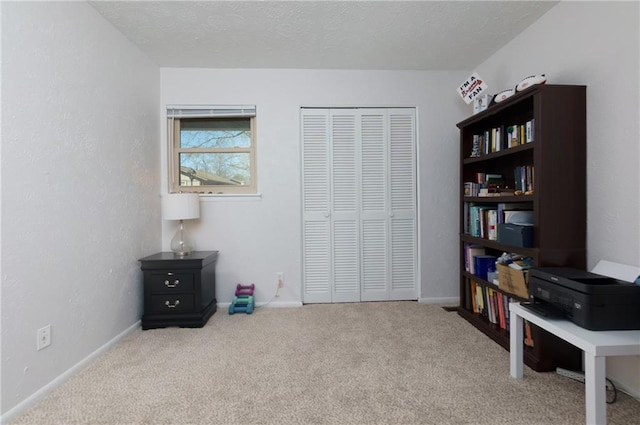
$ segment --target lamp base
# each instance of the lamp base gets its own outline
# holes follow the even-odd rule
[[[189,255],[193,250],[193,246],[188,240],[187,242],[184,226],[183,220],[180,220],[180,224],[178,229],[176,233],[172,239],[170,245],[171,249],[175,256],[180,257],[184,257]]]

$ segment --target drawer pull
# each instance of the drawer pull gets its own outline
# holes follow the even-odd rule
[[[180,302],[181,301],[177,300],[172,305],[168,299],[166,302],[165,300],[165,305],[169,308],[174,308],[180,304]]]
[[[165,280],[164,285],[169,288],[173,288],[177,286],[180,282],[177,278],[172,284],[169,280]]]

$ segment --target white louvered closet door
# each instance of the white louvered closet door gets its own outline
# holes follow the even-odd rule
[[[388,262],[390,250],[388,244],[389,238],[388,213],[389,209],[388,190],[389,186],[388,181],[388,119],[386,110],[374,109],[363,110],[361,117],[362,138],[361,145],[361,192],[362,198],[361,207],[361,222],[362,244],[361,254],[362,274],[362,301],[389,300],[389,290],[390,268]]]
[[[359,143],[358,116],[351,110],[335,109],[330,111],[330,141],[331,163],[330,168],[331,192],[332,266],[333,279],[332,292],[332,302],[349,302],[360,301],[359,256],[358,192],[357,177],[357,147]]]
[[[365,301],[417,299],[416,182],[415,143],[415,111],[409,108],[395,109],[362,109],[361,182],[362,281],[361,285],[362,289],[361,300]]]
[[[333,278],[330,270],[331,260],[330,211],[331,207],[329,196],[330,192],[329,121],[329,110],[303,109],[301,117],[302,129],[302,159],[303,234],[303,300],[308,303],[327,303],[332,301],[332,283]]]
[[[390,200],[390,234],[389,245],[391,250],[389,259],[391,268],[390,272],[389,299],[394,300],[417,299],[417,293],[417,213],[416,196],[417,195],[415,109],[389,109],[389,135],[388,154],[390,161],[388,172],[390,188],[389,192]]]
[[[411,299],[417,299],[417,265],[415,184],[415,113],[413,109],[302,109],[303,166],[303,299],[305,303]]]

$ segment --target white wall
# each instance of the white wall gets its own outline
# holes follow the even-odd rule
[[[273,304],[294,305],[301,303],[301,218],[300,131],[299,114],[301,106],[416,106],[418,110],[420,193],[420,229],[422,277],[420,296],[427,301],[446,300],[455,304],[458,294],[457,225],[458,193],[458,135],[455,123],[471,112],[457,96],[455,88],[468,76],[467,72],[346,71],[170,69],[161,69],[161,109],[168,104],[255,104],[257,109],[258,186],[261,198],[202,198],[201,219],[188,225],[198,249],[215,249],[220,251],[217,270],[217,297],[219,303],[230,303],[236,283],[255,283],[257,303],[268,301],[274,295],[276,287],[275,273],[281,271],[285,273],[285,287]],[[167,192],[166,146],[162,146],[162,190]],[[166,250],[176,225],[165,223],[163,229],[163,242]],[[161,138],[166,141],[166,129]]]
[[[32,3],[2,2],[2,358],[2,415],[135,323],[142,313],[141,277],[136,259],[167,247],[173,232],[172,223],[161,223],[158,191],[166,192],[165,104],[183,103],[256,104],[258,108],[258,198],[203,198],[202,218],[189,227],[200,249],[220,249],[217,301],[230,302],[234,284],[256,282],[258,302],[269,300],[275,289],[275,272],[284,271],[286,284],[278,301],[282,306],[301,302],[299,107],[304,106],[414,106],[418,107],[420,186],[421,297],[428,302],[458,298],[458,134],[454,124],[471,113],[455,93],[455,88],[470,72],[331,71],[168,69],[159,70],[85,3]],[[630,264],[640,263],[638,184],[638,4],[562,2],[477,69],[493,90],[514,86],[523,76],[546,71],[551,83],[588,84],[589,195],[589,268],[600,258]],[[637,358],[628,358],[608,365],[615,379],[640,394]],[[39,352],[35,351],[35,330],[47,323],[53,326],[53,346]]]
[[[160,159],[158,110],[159,88],[159,69],[85,2],[2,2],[2,372],[2,414],[20,409],[38,391],[138,321],[142,313],[141,276],[137,259],[160,249],[159,163]],[[52,325],[52,346],[36,352],[36,330],[47,324]]]
[[[639,89],[638,78],[640,74],[639,15],[640,8],[638,2],[561,2],[506,46],[476,68],[479,75],[486,80],[494,92],[515,86],[524,76],[545,72],[549,83],[587,85],[587,242],[589,271],[601,259],[640,267],[640,168]],[[636,356],[607,361],[609,376],[640,398],[640,359]]]

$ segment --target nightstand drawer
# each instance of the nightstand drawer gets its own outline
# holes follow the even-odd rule
[[[194,296],[191,294],[164,294],[160,295],[153,295],[151,298],[151,308],[154,313],[163,313],[168,314],[177,313],[192,312],[194,309]]]
[[[181,273],[159,272],[157,273],[152,273],[148,282],[148,288],[146,289],[153,293],[166,292],[179,292],[192,291],[194,287],[194,277],[192,273]]]

